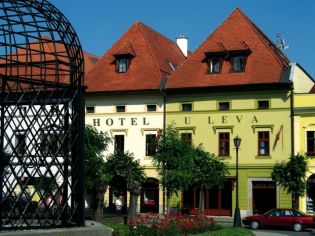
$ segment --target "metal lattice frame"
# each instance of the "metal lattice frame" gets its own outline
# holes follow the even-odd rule
[[[84,84],[83,53],[76,34],[71,25],[61,12],[45,0],[0,0],[0,107],[1,111],[0,134],[0,230],[13,229],[76,226],[84,226],[83,163],[83,108],[84,104],[83,89]]]

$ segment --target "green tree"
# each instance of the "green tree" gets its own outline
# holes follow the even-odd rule
[[[98,220],[102,217],[104,198],[105,191],[108,185],[108,179],[105,166],[105,162],[103,154],[104,151],[107,150],[109,144],[112,142],[110,138],[107,133],[99,132],[93,127],[89,125],[85,125],[85,130],[85,184],[87,191],[96,195],[96,203],[93,208],[94,212],[95,219]]]
[[[128,152],[118,152],[108,156],[105,164],[106,168],[105,168],[110,185],[114,188],[121,188],[122,186],[126,186],[126,190],[130,193],[130,197],[128,215],[128,224],[130,220],[135,218],[136,214],[138,196],[140,195],[141,189],[141,184],[145,181],[146,177],[143,168],[140,164],[140,160],[135,160],[133,154]]]
[[[185,190],[191,185],[192,179],[192,174],[194,151],[193,147],[182,140],[177,129],[174,124],[167,126],[164,136],[163,134],[157,145],[157,149],[156,154],[153,159],[153,163],[157,170],[161,180],[162,185],[166,188],[167,192],[167,208],[169,208],[170,197],[172,193],[176,193],[181,190]]]
[[[306,175],[308,168],[307,160],[304,156],[300,155],[291,156],[288,162],[283,162],[275,164],[271,175],[273,180],[278,185],[282,186],[287,192],[292,194],[292,204],[293,208],[298,208],[298,201],[299,197],[305,196],[306,191],[307,187],[307,179]]]
[[[195,188],[199,189],[200,192],[199,197],[199,211],[204,214],[204,208],[205,208],[204,204],[205,200],[204,201],[205,190],[210,190],[219,187],[219,188],[223,187],[226,174],[228,173],[228,169],[227,165],[223,162],[216,159],[214,155],[209,153],[210,152],[205,151],[200,144],[199,146],[194,148],[195,152],[194,159],[194,167],[192,168],[193,172],[193,183],[192,183]]]

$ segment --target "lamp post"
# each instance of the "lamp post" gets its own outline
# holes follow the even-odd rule
[[[241,138],[240,138],[237,136],[233,139],[236,150],[236,204],[235,208],[234,217],[233,227],[240,227],[242,226],[241,219],[240,211],[239,206],[239,194],[238,177],[238,152],[241,142]]]
[[[163,98],[163,131],[162,135],[163,139],[163,150],[165,153],[165,140],[166,122],[166,98],[167,100],[166,91],[166,87],[167,77],[163,77],[160,82],[160,87],[159,87],[161,94],[162,92]],[[163,206],[163,212],[162,210],[163,216],[165,213],[165,187],[163,186]],[[165,170],[165,163],[163,163],[163,176],[164,178]]]

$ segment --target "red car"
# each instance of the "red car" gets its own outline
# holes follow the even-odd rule
[[[261,215],[256,215],[248,216],[242,219],[243,224],[249,226],[253,229],[257,229],[260,227],[287,227],[291,228],[295,231],[300,231],[306,228],[312,228],[314,225],[314,220],[313,216],[309,215],[297,210],[293,209],[282,209],[276,208],[278,209],[273,209]]]

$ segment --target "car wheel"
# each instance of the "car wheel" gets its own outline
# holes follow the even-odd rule
[[[295,223],[293,226],[293,230],[297,232],[300,232],[302,229],[302,224],[298,223]]]
[[[259,222],[257,221],[252,221],[251,224],[251,228],[254,229],[258,229],[259,227]]]

